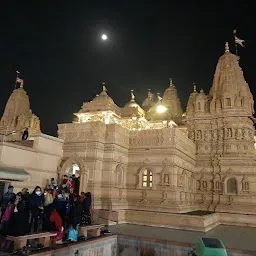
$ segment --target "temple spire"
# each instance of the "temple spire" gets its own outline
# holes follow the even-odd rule
[[[172,78],[169,78],[169,81],[170,87],[173,87],[173,83]]]
[[[196,83],[194,81],[193,86],[193,92],[197,92],[196,87]]]
[[[160,93],[157,93],[157,100],[160,101],[162,100],[162,96],[161,98]]]
[[[134,91],[135,90],[131,89],[131,101],[135,102],[135,98]]]
[[[227,41],[225,44],[225,53],[229,53],[230,52],[229,49],[229,45]]]
[[[20,84],[20,88],[23,88],[24,82],[24,80],[20,78],[19,77],[20,72],[18,71],[16,71],[16,78],[15,87],[14,87],[16,90],[17,84],[18,82]]]
[[[101,94],[99,95],[107,95],[107,89],[105,85],[105,82],[102,82],[102,89],[103,87]]]

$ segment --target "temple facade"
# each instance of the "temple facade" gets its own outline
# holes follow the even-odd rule
[[[89,102],[85,102],[76,114],[72,123],[58,124],[58,138],[47,137],[47,141],[43,142],[45,153],[52,157],[51,164],[45,168],[46,175],[61,178],[65,174],[75,174],[80,177],[80,191],[90,191],[93,196],[94,208],[99,219],[113,221],[168,226],[176,219],[169,213],[182,213],[198,210],[243,214],[254,214],[256,209],[256,177],[254,111],[254,100],[239,64],[239,58],[230,52],[226,43],[225,53],[219,58],[209,95],[201,89],[198,93],[196,85],[188,100],[186,111],[182,110],[176,87],[171,79],[163,95],[155,94],[149,90],[147,97],[140,106],[136,100],[136,93],[131,89],[130,101],[122,107],[116,105],[114,101],[109,95],[105,83],[99,94]],[[17,131],[25,127],[30,129],[30,140],[35,144],[37,136],[41,136],[39,119],[32,114],[26,92],[21,88],[15,89],[8,102],[0,123],[1,131]],[[21,137],[15,132],[5,143],[11,140],[17,144]],[[179,219],[179,225],[193,226],[194,220],[190,220],[186,223]],[[37,174],[30,171],[32,177]]]
[[[118,107],[108,95],[106,88],[90,102],[84,103],[72,124],[58,124],[59,138],[64,139],[63,158],[58,171],[60,176],[73,170],[74,165],[78,168],[81,181],[80,191],[91,191],[94,196],[94,205],[96,209],[116,211],[120,214],[132,210],[148,212],[154,211],[174,213],[186,212],[200,209],[212,211],[244,213],[254,213],[256,205],[256,168],[254,138],[255,133],[253,113],[253,97],[243,75],[237,56],[229,52],[227,43],[225,53],[220,58],[217,65],[212,87],[209,94],[205,94],[202,89],[199,93],[195,87],[189,98],[186,111],[183,113],[176,88],[170,78],[170,84],[162,96],[155,96],[149,89],[148,96],[141,106],[136,102],[134,91],[131,92],[131,100],[123,107]]]
[[[185,120],[188,131],[188,137],[196,144],[196,163],[195,170],[197,182],[197,193],[201,193],[203,206],[207,209],[222,211],[248,213],[254,213],[256,208],[256,199],[255,195],[256,189],[256,168],[254,138],[255,134],[254,121],[254,101],[249,87],[244,78],[243,73],[239,65],[239,60],[237,56],[229,52],[228,44],[226,44],[225,54],[221,56],[218,62],[215,73],[212,86],[208,95],[201,91],[197,92],[195,88],[189,98],[187,106],[187,115]]]

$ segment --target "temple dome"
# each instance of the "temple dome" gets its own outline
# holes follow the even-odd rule
[[[145,116],[145,112],[144,111],[140,106],[135,100],[135,97],[134,92],[135,91],[131,90],[131,99],[122,109],[121,117],[130,117],[135,116],[140,117]]]
[[[167,112],[168,110],[166,106],[162,104],[162,98],[158,92],[157,95],[157,101],[149,110],[146,116],[148,120],[153,121],[159,121],[168,120],[168,116]],[[166,111],[164,111],[161,113],[158,112],[158,108],[161,107],[166,108]]]
[[[241,110],[251,114],[254,112],[253,102],[253,98],[249,87],[244,78],[243,72],[239,64],[239,57],[229,52],[228,42],[225,47],[225,53],[219,58],[214,77],[212,87],[210,91],[210,95],[213,99],[211,105],[211,109],[215,109],[214,103],[218,104],[221,109],[229,109],[240,108]]]
[[[178,123],[180,123],[182,118],[183,112],[181,105],[181,103],[177,93],[177,89],[176,88],[172,82],[172,79],[170,79],[170,84],[169,88],[166,89],[163,95],[162,104],[167,107],[168,111],[168,120],[173,120]]]
[[[97,112],[100,111],[111,111],[117,114],[120,114],[120,109],[115,103],[112,98],[108,96],[106,87],[103,84],[103,89],[101,93],[95,97],[92,101],[83,103],[83,105],[79,113]]]

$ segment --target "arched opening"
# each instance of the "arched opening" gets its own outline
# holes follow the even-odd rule
[[[73,180],[75,184],[75,189],[73,190],[77,192],[80,191],[85,191],[87,186],[88,178],[88,172],[87,168],[84,163],[83,159],[76,155],[74,155],[68,158],[64,159],[63,160],[59,166],[58,177],[58,183],[60,184],[66,179],[64,179],[64,175],[72,179],[68,179],[72,182],[72,180]]]
[[[198,109],[200,112],[201,108],[201,104],[202,103],[198,102]]]
[[[144,169],[142,173],[142,187],[148,187],[152,188],[153,184],[153,175],[152,171],[148,170],[149,169]]]
[[[226,186],[227,184],[227,193],[230,194],[237,194],[238,190],[237,189],[237,182],[235,178],[229,178],[227,181]]]

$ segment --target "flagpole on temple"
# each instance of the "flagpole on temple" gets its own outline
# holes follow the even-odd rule
[[[17,85],[17,80],[20,73],[19,71],[16,71],[16,77],[14,89],[16,89]]]
[[[236,29],[234,29],[233,31],[235,46],[236,56],[238,56],[238,50],[236,41],[235,37],[236,39]]]

